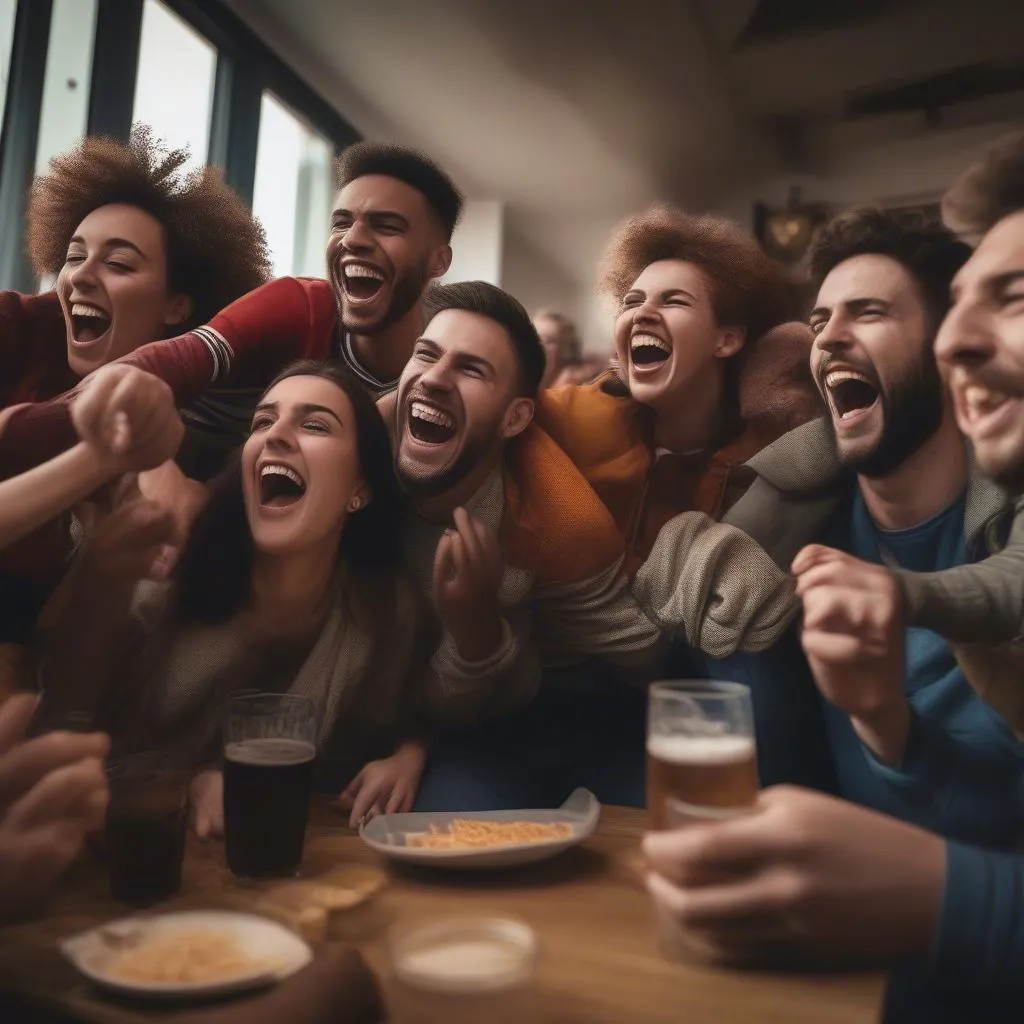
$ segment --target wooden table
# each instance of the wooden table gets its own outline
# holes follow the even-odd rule
[[[774,1022],[781,1024],[852,1024],[879,1020],[885,978],[881,974],[811,975],[735,972],[666,962],[657,950],[650,902],[636,871],[636,850],[646,816],[639,810],[605,807],[596,833],[587,843],[543,864],[500,873],[456,874],[388,867],[389,883],[362,917],[354,940],[384,980],[394,1020],[467,1020],[604,1024]],[[490,997],[490,1004],[467,1015],[449,1005],[432,1013],[424,1000],[413,1000],[393,979],[383,936],[393,921],[463,914],[512,915],[530,924],[540,937],[541,955],[536,982],[529,993],[516,997]],[[44,918],[0,930],[0,989],[24,999],[27,1005],[59,1011],[62,1019],[134,1024],[159,1019],[166,1014],[109,1002],[89,986],[56,952],[55,939],[125,914],[107,895],[104,871],[93,862],[85,863],[67,880]],[[212,906],[248,897],[227,875],[221,846],[190,841],[182,892],[166,904],[167,910]],[[380,863],[324,802],[314,805],[307,843],[306,872],[315,876],[339,862]]]

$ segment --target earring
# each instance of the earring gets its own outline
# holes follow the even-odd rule
[[[351,512],[355,512],[359,510],[362,506],[362,501],[359,497],[355,497],[348,503],[348,510]]]

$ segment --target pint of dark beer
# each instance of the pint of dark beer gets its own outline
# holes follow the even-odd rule
[[[698,807],[742,807],[755,803],[758,789],[755,740],[749,690],[738,684],[710,682],[657,683],[650,689],[647,745],[647,802],[653,829],[667,828],[665,805],[670,797]]]
[[[231,699],[225,730],[224,765],[224,807],[226,856],[231,871],[241,879],[296,876],[301,865],[316,749],[315,710],[309,699],[288,695],[249,694]]]

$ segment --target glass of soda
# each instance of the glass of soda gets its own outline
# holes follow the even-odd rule
[[[291,695],[246,693],[229,698],[224,731],[224,815],[226,854],[229,867],[238,879],[297,876],[302,859],[316,749],[316,716],[314,703],[308,698]]]
[[[187,824],[187,775],[160,753],[144,753],[119,757],[110,761],[107,771],[110,793],[105,832],[106,855],[109,867],[111,896],[131,906],[149,906],[167,898],[180,890]]]

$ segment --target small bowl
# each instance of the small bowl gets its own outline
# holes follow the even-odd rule
[[[533,930],[523,922],[502,918],[476,918],[468,917],[415,925],[398,925],[390,931],[388,941],[390,956],[399,980],[411,987],[427,992],[468,995],[500,992],[522,986],[530,981],[535,970],[538,953],[538,940]]]

